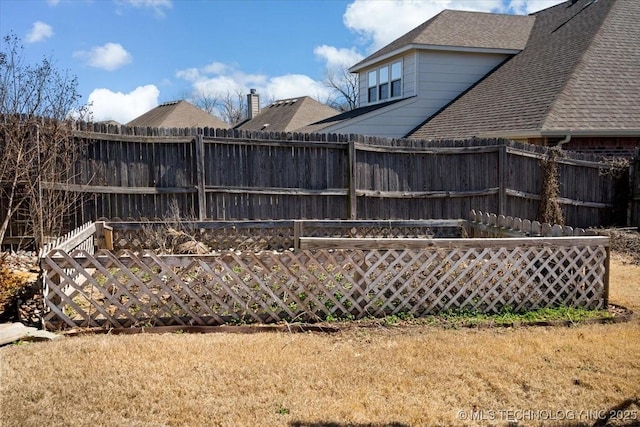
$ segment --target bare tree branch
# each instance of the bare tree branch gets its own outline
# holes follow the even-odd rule
[[[231,125],[235,125],[239,123],[247,117],[247,107],[245,94],[238,90],[234,93],[228,91],[222,98],[220,108],[220,115],[225,122]]]
[[[221,104],[221,100],[219,96],[207,95],[203,94],[196,96],[193,100],[194,105],[211,115],[216,115]]]
[[[45,237],[59,235],[66,219],[77,201],[76,192],[45,190],[42,184],[46,182],[69,184],[73,182],[78,157],[83,147],[72,138],[70,116],[73,112],[79,119],[87,113],[87,107],[78,106],[79,96],[76,78],[58,70],[48,58],[34,65],[24,65],[21,45],[15,34],[3,37],[0,52],[0,207],[3,220],[0,224],[0,242],[2,242],[11,222],[18,216],[26,222],[24,232],[36,237],[37,246],[42,244]]]
[[[338,73],[330,69],[327,69],[324,81],[324,85],[332,90],[333,97],[325,103],[326,104],[340,111],[349,111],[357,108],[358,84],[358,78],[357,74],[350,73],[347,68],[343,68]]]

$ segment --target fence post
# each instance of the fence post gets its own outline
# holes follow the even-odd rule
[[[604,274],[604,284],[603,295],[604,305],[603,309],[606,310],[609,304],[610,280],[610,273],[611,251],[611,245],[610,240],[605,248],[606,252],[606,258],[604,264],[605,271]]]
[[[103,230],[104,242],[103,240],[104,245],[103,248],[112,251],[114,250],[113,237],[113,229],[112,227],[107,225],[103,222]]]
[[[299,251],[300,247],[300,238],[302,235],[303,221],[299,220],[295,220],[293,221],[294,229],[294,250],[295,252]]]
[[[506,215],[506,208],[507,186],[507,149],[506,142],[502,141],[500,148],[499,146],[498,165],[499,193],[498,200],[498,215]]]
[[[105,247],[105,231],[104,226],[105,228],[105,222],[103,221],[96,221],[95,224],[96,230],[95,232],[94,245],[96,249],[104,249]]]
[[[205,221],[207,212],[206,205],[205,180],[204,140],[202,134],[197,134],[194,140],[195,147],[196,173],[196,178],[197,182],[196,184],[198,195],[198,217],[199,221]]]
[[[357,219],[357,215],[356,174],[356,153],[355,142],[354,138],[350,138],[348,145],[348,183],[349,187],[348,200],[348,211],[349,219],[353,220]]]
[[[640,168],[640,148],[636,148],[634,155],[629,167],[629,178],[630,198],[627,210],[627,226],[640,226],[640,222],[638,217],[640,209],[639,210],[640,198],[640,176],[639,172]]]
[[[95,224],[96,229],[95,233],[95,237],[94,246],[98,249],[105,249],[113,251],[113,227],[109,226],[103,221],[96,221]]]

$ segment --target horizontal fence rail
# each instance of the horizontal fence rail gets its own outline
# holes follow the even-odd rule
[[[426,234],[419,238],[401,236],[402,227],[391,221],[382,229],[378,223],[327,221],[293,226],[293,243],[281,237],[291,232],[290,225],[246,223],[248,230],[262,230],[253,240],[274,241],[283,248],[275,250],[272,243],[250,249],[227,248],[201,255],[161,254],[153,251],[127,249],[126,239],[116,237],[120,231],[136,229],[133,223],[96,224],[96,244],[104,247],[91,252],[79,246],[67,253],[63,242],[44,254],[41,261],[45,286],[45,303],[49,311],[43,319],[48,329],[70,327],[111,327],[120,328],[149,325],[217,325],[234,322],[324,321],[329,318],[356,318],[404,313],[420,316],[451,310],[465,310],[493,313],[508,309],[518,311],[566,305],[591,309],[603,308],[607,306],[609,238],[593,236],[470,239],[457,236],[433,238]],[[230,223],[219,224],[209,223],[208,231],[233,230]],[[455,224],[439,222],[445,228],[457,227],[460,236],[465,235],[460,221]],[[113,237],[113,250],[104,249]],[[435,229],[439,226],[433,222],[423,228]],[[378,232],[382,230],[396,230],[392,235]],[[279,238],[267,238],[269,230]],[[206,223],[195,223],[205,229]]]

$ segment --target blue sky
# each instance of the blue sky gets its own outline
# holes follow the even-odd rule
[[[115,120],[125,123],[163,102],[178,99],[193,99],[200,96],[221,97],[227,94],[247,93],[250,88],[257,89],[263,102],[291,97],[309,95],[321,101],[328,99],[329,91],[322,83],[327,70],[349,66],[445,9],[526,14],[557,4],[562,0],[288,0],[280,1],[256,0],[0,0],[0,32],[3,36],[13,32],[23,41],[25,58],[30,64],[49,56],[54,59],[58,67],[78,77],[79,89],[85,103],[90,102],[94,120]]]

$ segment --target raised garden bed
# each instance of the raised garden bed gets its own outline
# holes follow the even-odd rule
[[[102,222],[89,224],[46,248],[41,258],[47,313],[43,320],[48,329],[71,327],[97,327],[124,328],[150,326],[196,325],[203,326],[244,323],[319,322],[329,319],[354,319],[404,314],[418,317],[454,310],[465,310],[481,313],[518,312],[560,306],[599,309],[607,308],[609,244],[608,237],[588,236],[485,238],[462,237],[474,234],[474,222],[486,215],[473,213],[471,221],[302,221],[181,223],[179,230],[161,222]],[[207,254],[178,254],[165,252],[189,241],[181,248]]]

